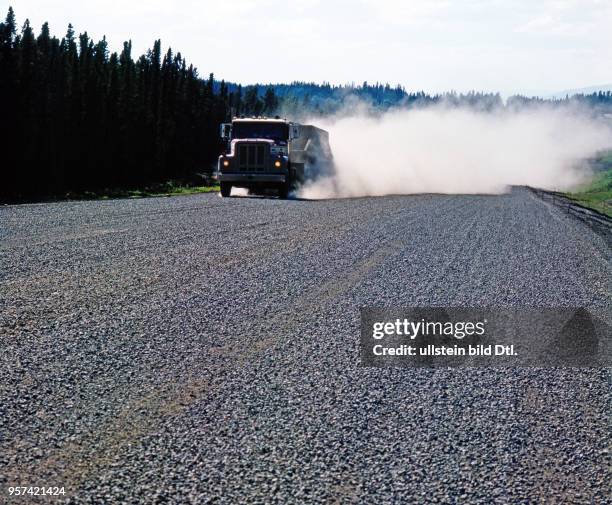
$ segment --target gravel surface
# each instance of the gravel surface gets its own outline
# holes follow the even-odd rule
[[[8,486],[65,486],[67,503],[515,503],[611,503],[610,369],[371,369],[358,366],[359,307],[369,305],[586,306],[610,325],[612,258],[601,236],[523,188],[499,196],[452,196],[428,195],[320,201],[286,201],[256,198],[221,199],[217,195],[0,207],[0,503]],[[29,496],[14,503],[50,502]]]

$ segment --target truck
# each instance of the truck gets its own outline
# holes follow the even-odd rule
[[[245,188],[251,192],[263,194],[275,193],[284,200],[301,185],[321,177],[333,175],[333,158],[329,142],[328,132],[312,125],[301,124],[277,117],[272,118],[262,117],[236,117],[229,123],[221,124],[221,137],[226,143],[226,150],[219,156],[217,168],[213,176],[219,183],[222,197],[229,197],[233,187]]]

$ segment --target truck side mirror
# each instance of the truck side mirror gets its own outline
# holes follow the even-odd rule
[[[299,126],[295,125],[292,125],[290,128],[290,136],[292,140],[300,137],[300,131]]]
[[[220,127],[220,135],[222,139],[227,140],[231,137],[231,123],[222,123]]]

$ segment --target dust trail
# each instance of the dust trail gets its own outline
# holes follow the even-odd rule
[[[231,195],[234,196],[242,196],[244,197],[249,196],[249,191],[245,188],[234,187],[233,189],[232,187]]]
[[[440,106],[423,109],[397,110],[380,115],[374,115],[362,109],[328,120],[315,119],[311,122],[328,130],[336,164],[336,177],[305,185],[297,195],[308,199],[422,193],[480,193],[497,194],[506,191],[509,185],[526,185],[555,190],[569,189],[585,181],[590,174],[584,160],[599,150],[612,147],[612,128],[577,111],[543,108],[518,111],[479,112],[465,109],[454,109]]]
[[[249,192],[248,189],[244,188],[237,187],[233,187],[231,191],[231,196],[238,197],[245,197],[249,196]],[[217,193],[220,198],[222,197],[221,193]]]

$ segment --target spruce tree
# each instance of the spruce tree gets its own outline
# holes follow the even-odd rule
[[[275,113],[278,107],[278,100],[275,93],[273,86],[268,86],[265,93],[263,101],[264,105],[263,109],[266,114],[271,115]]]

